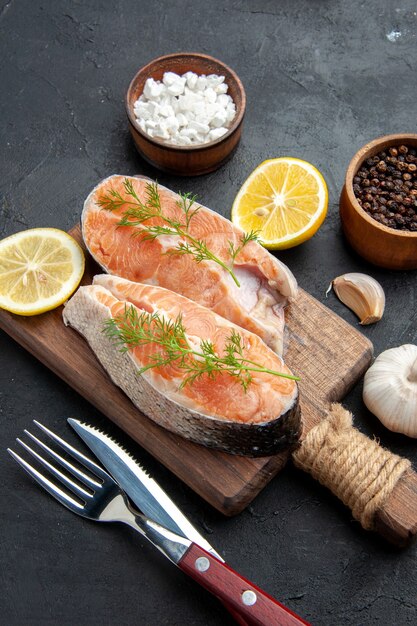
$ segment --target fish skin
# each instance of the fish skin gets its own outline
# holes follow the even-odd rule
[[[143,241],[141,237],[132,237],[133,232],[139,232],[133,227],[116,227],[126,207],[113,212],[102,209],[97,203],[97,199],[106,193],[111,187],[121,190],[124,179],[129,178],[143,202],[145,198],[145,187],[148,180],[135,177],[112,175],[99,183],[88,196],[84,204],[81,221],[83,239],[88,250],[105,272],[135,281],[157,285],[170,289],[207,307],[238,325],[257,334],[279,355],[283,353],[285,323],[283,311],[286,303],[297,296],[297,283],[291,271],[257,242],[250,241],[237,256],[233,268],[242,286],[238,288],[227,271],[214,261],[203,261],[198,264],[190,255],[164,254],[177,245],[179,237],[157,237],[154,241]],[[204,240],[209,248],[226,263],[231,262],[228,248],[229,240],[238,245],[243,232],[223,216],[199,204],[200,210],[190,221],[190,232],[195,238]],[[163,212],[172,217],[181,215],[175,204],[179,196],[162,185],[158,185]]]
[[[141,375],[137,373],[140,363],[131,350],[124,353],[103,332],[104,322],[113,316],[108,301],[124,310],[125,305],[135,298],[119,300],[103,284],[117,291],[115,284],[122,282],[136,292],[142,289],[148,298],[147,307],[155,302],[159,305],[164,301],[174,300],[174,310],[165,309],[172,315],[177,309],[184,311],[184,324],[187,329],[187,315],[198,320],[200,310],[213,317],[220,327],[235,328],[233,324],[183,297],[162,288],[136,284],[111,276],[98,276],[94,285],[80,287],[64,308],[63,316],[65,324],[73,327],[84,337],[111,378],[128,396],[136,407],[162,427],[197,443],[233,454],[253,456],[270,456],[296,444],[300,433],[300,414],[297,383],[272,376],[274,384],[290,390],[283,400],[281,414],[264,421],[242,421],[223,418],[204,413],[193,397],[192,385],[188,385],[181,391],[172,392],[169,388],[157,388],[157,376],[152,369]],[[282,359],[269,350],[259,338],[242,329],[237,329],[246,341],[254,341],[256,347],[268,357],[282,363]],[[259,389],[265,393],[265,403],[274,402],[273,393],[280,394],[268,383],[261,383],[268,385]],[[228,396],[226,390],[226,397],[230,403],[236,403],[236,412],[241,408],[247,397],[240,398],[240,405],[236,398],[240,393],[233,393]],[[215,385],[218,389],[219,381],[216,377]],[[233,404],[227,409],[233,413]]]

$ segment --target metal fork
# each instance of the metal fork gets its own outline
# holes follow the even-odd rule
[[[166,529],[140,513],[132,509],[125,494],[111,476],[98,465],[39,422],[33,419],[34,424],[38,427],[91,474],[89,475],[77,467],[27,430],[24,433],[52,459],[75,477],[76,482],[58,469],[45,458],[19,438],[15,440],[55,477],[58,481],[77,497],[73,497],[8,447],[8,452],[22,467],[35,480],[51,495],[73,512],[88,519],[103,522],[123,522],[150,540],[166,556],[176,564],[190,547],[192,542]]]
[[[307,623],[255,585],[241,576],[226,564],[191,541],[163,527],[140,513],[133,510],[124,492],[109,474],[98,465],[40,423],[34,420],[37,426],[86,470],[89,474],[76,466],[25,429],[26,435],[52,459],[74,476],[74,480],[61,471],[18,437],[17,442],[55,477],[70,493],[66,491],[9,448],[8,451],[30,476],[36,480],[45,490],[71,511],[88,519],[105,522],[120,522],[125,523],[145,537],[179,568],[220,599],[239,624],[262,626],[273,624],[284,626],[298,626]]]

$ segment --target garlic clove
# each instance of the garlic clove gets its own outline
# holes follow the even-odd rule
[[[402,433],[410,437],[417,438],[417,346],[412,344],[406,344],[399,347],[386,350],[378,356],[373,364],[366,373],[364,378],[363,399],[366,406],[391,431]]]
[[[385,304],[385,295],[382,287],[375,279],[368,275],[360,273],[347,273],[334,279],[332,283],[333,289],[340,300],[357,314],[360,320],[360,325],[366,325],[371,324],[380,320],[384,312]]]

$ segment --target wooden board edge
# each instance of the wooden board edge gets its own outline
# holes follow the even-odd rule
[[[374,352],[374,347],[371,341],[363,335],[364,344],[368,344],[364,352],[359,357],[352,367],[352,376],[348,385],[346,379],[341,379],[331,390],[327,399],[329,404],[341,401],[354,387],[362,378],[362,377],[369,368],[373,358]],[[345,385],[343,390],[341,385]]]
[[[262,490],[285,466],[290,457],[291,452],[289,451],[276,457],[265,458],[265,464],[258,472],[253,479],[244,484],[243,488],[222,500],[220,507],[216,506],[224,515],[230,517],[240,513],[257,497]]]
[[[386,539],[392,543],[400,547],[405,547],[415,540],[417,535],[417,473],[411,469],[404,473],[385,502],[375,515],[375,530]]]

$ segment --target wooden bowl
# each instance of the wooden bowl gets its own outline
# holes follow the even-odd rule
[[[402,144],[417,147],[417,134],[396,134],[381,137],[374,140],[365,145],[355,154],[348,167],[345,180],[340,199],[340,215],[344,232],[350,244],[356,252],[368,261],[383,268],[399,270],[417,269],[417,232],[398,231],[381,224],[368,215],[360,206],[354,194],[353,187],[353,179],[365,160],[392,146],[398,146]]]
[[[152,165],[166,172],[179,175],[190,176],[204,174],[215,170],[225,163],[232,155],[240,140],[246,104],[246,97],[243,85],[234,71],[220,61],[210,56],[196,53],[178,53],[159,57],[141,68],[130,83],[126,97],[126,107],[130,130],[136,146],[140,154]],[[205,144],[190,146],[174,146],[149,136],[139,128],[135,120],[134,104],[143,91],[146,80],[151,77],[157,80],[162,80],[163,75],[166,71],[171,71],[181,75],[188,71],[192,71],[199,75],[215,74],[225,76],[225,81],[228,86],[228,93],[232,98],[236,106],[236,115],[228,131],[220,138]]]

